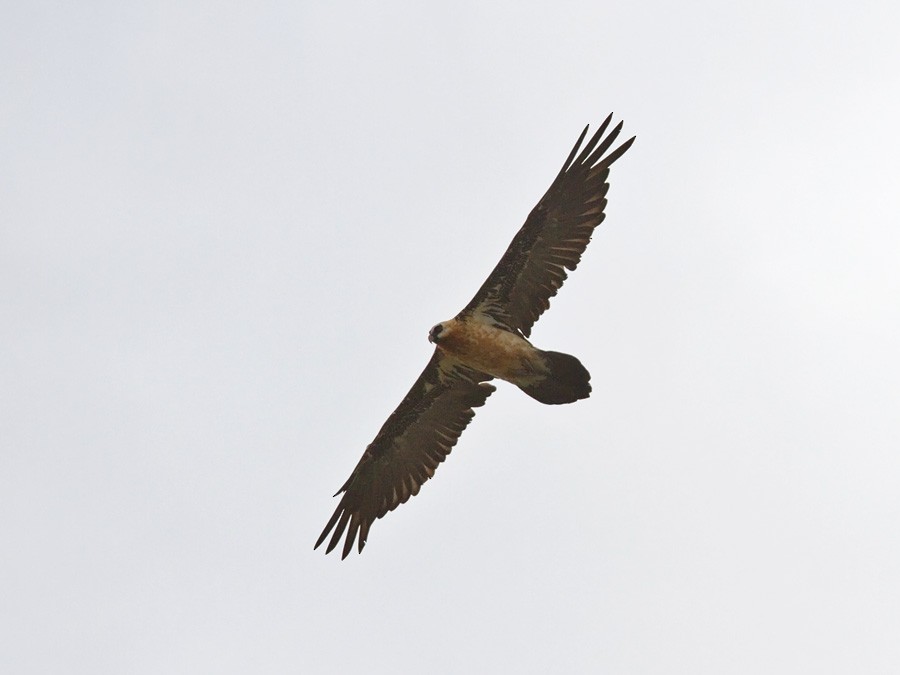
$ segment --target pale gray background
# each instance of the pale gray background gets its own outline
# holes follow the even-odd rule
[[[900,196],[900,54],[896,2],[812,3],[619,2],[487,3],[27,3],[5,3],[0,26],[0,671],[6,673],[337,673],[341,672],[900,673]],[[536,345],[576,353],[593,372],[594,396],[571,407],[543,407],[503,383],[421,495],[373,527],[367,551],[344,562],[311,546],[337,502],[330,498],[431,354],[425,332],[467,302],[554,176],[583,125],[612,111],[639,140],[612,172],[608,216],[578,269],[534,331]]]

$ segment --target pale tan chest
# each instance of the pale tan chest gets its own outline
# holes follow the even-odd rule
[[[452,327],[446,338],[441,341],[440,347],[468,366],[502,379],[513,381],[534,373],[538,370],[542,361],[539,357],[539,352],[525,339],[513,333],[481,323],[454,320]]]

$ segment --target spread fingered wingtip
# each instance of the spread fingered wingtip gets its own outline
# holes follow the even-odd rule
[[[603,138],[614,116],[611,112],[599,126],[584,146],[581,147],[587,135],[590,125],[587,125],[581,133],[561,169],[558,177],[565,173],[574,165],[584,165],[593,166],[602,160],[603,165],[609,166],[629,148],[634,140],[634,136],[611,153],[608,157],[603,158],[603,154],[610,148],[622,130],[624,122],[620,121],[610,132],[607,138]]]

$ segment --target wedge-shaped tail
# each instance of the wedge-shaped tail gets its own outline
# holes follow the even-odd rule
[[[589,397],[591,391],[590,374],[576,357],[563,353],[551,351],[541,351],[550,374],[537,382],[523,386],[519,385],[521,390],[531,397],[544,404],[565,404]]]

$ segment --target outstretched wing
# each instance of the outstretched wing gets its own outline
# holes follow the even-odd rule
[[[621,131],[621,122],[601,141],[612,119],[611,114],[575,158],[589,128],[585,127],[558,175],[544,196],[534,208],[493,271],[471,301],[460,314],[484,314],[528,337],[534,323],[549,306],[549,299],[557,293],[567,276],[567,270],[575,270],[596,226],[604,220],[609,166],[631,146],[634,136],[603,158]]]
[[[474,415],[474,408],[482,406],[496,387],[486,383],[490,376],[459,365],[437,350],[409,392],[369,445],[349,478],[336,495],[344,493],[334,513],[313,547],[317,549],[334,529],[325,553],[334,549],[346,530],[342,559],[347,557],[358,535],[358,551],[362,551],[373,522],[417,494],[422,484],[433,476],[439,464],[443,462]]]

